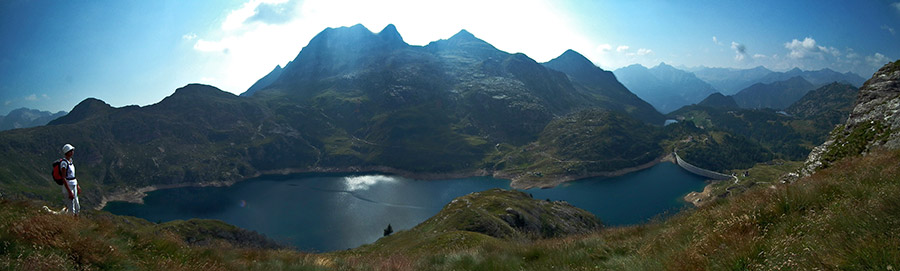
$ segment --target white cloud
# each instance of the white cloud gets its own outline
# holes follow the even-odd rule
[[[612,50],[612,46],[609,44],[602,44],[598,46],[597,49],[600,53],[606,53],[611,51]]]
[[[722,45],[722,43],[718,40],[716,36],[713,36],[712,39],[714,43],[714,44],[718,45]]]
[[[822,56],[820,49],[823,46],[817,46],[815,41],[812,37],[807,37],[802,41],[794,39],[790,42],[785,43],[784,47],[790,50],[789,57],[796,59],[806,58],[814,56]]]
[[[785,43],[784,45],[786,49],[790,50],[788,56],[793,59],[803,59],[816,58],[820,60],[825,60],[829,55],[832,60],[839,58],[842,54],[840,50],[834,47],[830,47],[818,44],[816,40],[810,37],[806,37],[801,41],[797,39],[794,39],[790,42]],[[851,51],[847,52],[851,54]]]
[[[841,54],[839,50],[833,47],[817,46],[818,50],[824,53],[830,54],[835,57],[839,57]]]
[[[47,94],[43,94],[40,96],[44,99],[49,99],[49,96]]]
[[[869,64],[877,69],[889,62],[892,60],[881,54],[876,52],[874,55],[866,57],[866,60]]]
[[[254,10],[254,15],[245,20],[249,22],[259,22],[267,24],[280,24],[285,23],[291,20],[295,13],[295,7],[298,1],[294,1],[288,0],[289,1],[278,3],[260,3]]]
[[[256,15],[258,6],[264,2],[257,0],[251,0],[243,5],[239,8],[231,11],[226,17],[221,27],[222,29],[227,31],[232,30],[236,30],[244,27],[244,22],[255,15]]]
[[[893,8],[897,10],[897,12],[900,12],[900,2],[896,2],[891,4],[890,4]]]
[[[871,52],[871,55],[857,51],[852,48],[845,48],[839,49],[825,44],[821,44],[811,37],[807,37],[801,40],[797,39],[784,43],[784,46],[787,51],[783,58],[777,59],[773,58],[768,61],[775,67],[790,68],[796,67],[807,70],[816,70],[826,68],[841,72],[850,71],[864,77],[868,77],[878,69],[891,60],[891,58],[878,52]]]
[[[734,58],[737,61],[743,61],[747,55],[746,50],[746,46],[742,44],[733,41],[731,44],[731,49],[733,49],[734,50],[736,54]]]
[[[768,57],[768,56],[761,54],[754,54],[753,57],[755,59],[764,59]]]
[[[633,48],[628,45],[618,45],[604,43],[596,46],[597,49],[584,55],[602,69],[610,70],[629,65],[639,63],[647,65],[651,63],[658,63],[662,61],[654,56],[656,52],[648,48]]]
[[[187,33],[189,34],[184,34],[182,37],[182,39],[189,41],[196,39],[198,37],[196,33]]]
[[[882,25],[880,29],[888,31],[891,35],[895,35],[895,29],[887,25]]]
[[[27,101],[37,101],[37,96],[34,94],[32,94],[23,98]]]
[[[848,59],[855,59],[859,57],[859,54],[855,53],[855,51],[851,48],[847,48],[847,52],[846,57]]]

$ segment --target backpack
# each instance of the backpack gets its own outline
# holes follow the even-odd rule
[[[52,164],[52,174],[51,174],[54,181],[59,185],[63,185],[65,182],[66,177],[66,173],[62,171],[66,170],[68,169],[61,167],[61,162],[65,159],[59,159]]]

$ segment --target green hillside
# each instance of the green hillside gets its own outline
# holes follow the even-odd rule
[[[692,163],[703,168],[722,171],[733,169],[743,169],[751,167],[757,163],[778,159],[796,161],[804,159],[814,147],[824,142],[834,127],[843,122],[851,111],[858,90],[850,85],[835,83],[811,91],[801,99],[789,107],[787,114],[768,109],[742,109],[736,108],[698,105],[686,106],[667,115],[671,118],[680,120],[679,123],[669,125],[665,128],[670,140],[670,145],[678,149],[680,154]]]

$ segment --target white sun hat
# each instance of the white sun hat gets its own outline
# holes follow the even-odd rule
[[[75,149],[75,147],[69,144],[65,144],[62,148],[62,153],[64,154]]]

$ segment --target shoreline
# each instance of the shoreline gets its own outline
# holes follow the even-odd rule
[[[124,191],[118,191],[111,194],[102,196],[100,202],[97,207],[93,208],[95,210],[102,210],[110,202],[114,202],[116,201],[143,204],[143,198],[147,196],[146,193],[158,190],[191,187],[224,187],[231,186],[238,181],[214,181],[212,182],[190,183],[155,185],[146,186],[133,189],[127,189]]]
[[[632,167],[606,172],[597,172],[588,174],[569,176],[560,176],[551,180],[527,184],[523,183],[522,174],[513,174],[484,169],[468,171],[441,173],[417,173],[384,166],[346,167],[342,168],[336,167],[317,167],[304,169],[296,168],[289,168],[274,170],[266,170],[237,180],[171,184],[146,186],[118,191],[102,196],[99,204],[92,209],[101,210],[110,202],[126,202],[143,204],[143,198],[147,196],[146,193],[159,190],[190,187],[227,187],[239,182],[263,176],[284,176],[305,173],[358,173],[365,172],[390,174],[409,179],[424,180],[430,180],[451,179],[488,176],[499,179],[506,179],[510,181],[510,187],[514,189],[551,188],[567,182],[594,177],[615,177],[649,168],[663,162],[674,162],[674,157],[671,153],[647,163]]]
[[[539,188],[543,189],[548,188],[552,188],[567,182],[596,177],[615,177],[642,170],[652,167],[663,162],[668,162],[675,163],[675,158],[671,152],[647,163],[631,167],[621,169],[613,171],[588,173],[588,174],[564,176],[558,176],[547,181],[538,181],[533,183],[523,184],[526,180],[519,178],[521,175],[509,178],[511,181],[510,187],[517,189],[524,189]]]
[[[712,193],[713,187],[718,181],[712,181],[704,186],[704,189],[700,192],[692,191],[685,195],[682,199],[687,202],[698,208],[712,201]]]

